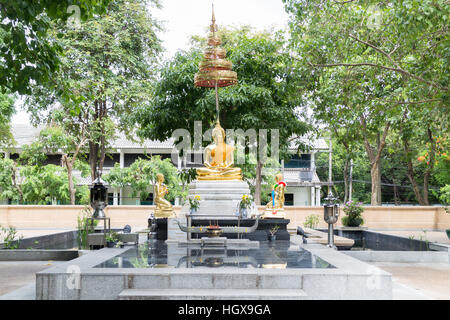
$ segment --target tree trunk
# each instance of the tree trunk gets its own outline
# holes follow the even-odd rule
[[[95,101],[94,108],[95,112],[93,117],[93,121],[97,127],[95,130],[98,130],[99,136],[95,141],[89,141],[89,162],[91,170],[91,175],[92,181],[99,177],[100,173],[102,172],[106,151],[105,135],[104,120],[107,114],[106,101],[99,100],[101,101]]]
[[[349,169],[349,157],[347,156],[344,163],[343,175],[344,181],[344,202],[345,204],[348,200],[349,190],[349,177],[348,173]]]
[[[394,180],[393,192],[394,194],[394,202],[396,206],[399,205],[399,200],[398,187],[396,183],[395,182]]]
[[[410,156],[409,157],[410,151],[409,144],[407,140],[404,138],[403,140],[403,144],[405,152],[407,156],[407,176],[410,181],[413,190],[416,198],[420,205],[425,205],[426,202],[422,196],[421,191],[420,193],[420,188],[415,178],[414,170],[412,160]],[[425,175],[424,178],[425,180]]]
[[[94,143],[96,142],[89,141],[89,162],[91,170],[91,178],[93,182],[97,177],[97,173],[98,153],[98,144]]]
[[[76,190],[73,181],[73,165],[71,161],[69,159],[67,155],[68,154],[63,154],[62,159],[62,161],[65,166],[67,170],[68,178],[68,184],[70,196],[70,201],[71,205],[75,205],[75,198]]]
[[[21,188],[21,184],[17,181],[19,176],[19,174],[16,162],[14,162],[13,167],[12,178],[11,176],[13,186],[15,187],[18,192],[20,196],[19,200],[19,204],[23,203],[24,199],[24,197],[23,192]]]
[[[376,149],[371,146],[369,142],[368,135],[365,118],[361,115],[362,132],[365,147],[371,166],[371,206],[377,206],[381,205],[381,169],[380,165],[381,159],[381,154],[384,148],[386,142],[386,138],[390,127],[391,122],[387,122],[385,125],[382,137],[378,134],[376,141]]]
[[[429,160],[427,168],[424,174],[423,182],[423,197],[424,205],[429,205],[429,180],[431,176],[431,173],[434,167],[435,157],[436,147],[435,142],[433,139],[431,131],[429,127],[427,130],[427,134],[430,145]]]
[[[381,185],[380,172],[380,168],[379,161],[377,162],[372,163],[371,168],[371,187],[372,185],[371,192],[371,205],[376,206],[382,205],[381,204]]]
[[[256,205],[261,205],[261,190],[262,174],[262,170],[263,164],[258,160],[256,168],[255,187],[254,201]]]

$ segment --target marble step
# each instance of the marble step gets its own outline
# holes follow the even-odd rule
[[[307,295],[302,289],[124,289],[119,295],[119,300],[302,300],[307,299]]]

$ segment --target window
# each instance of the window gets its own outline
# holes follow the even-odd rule
[[[286,163],[285,164],[284,168],[311,168],[311,154],[302,154],[299,156],[300,155],[295,155]]]
[[[108,193],[108,205],[113,205],[114,203],[114,193]]]
[[[285,196],[285,206],[293,206],[294,204],[294,195],[289,193],[290,194],[286,193]]]

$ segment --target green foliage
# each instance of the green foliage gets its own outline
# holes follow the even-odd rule
[[[10,199],[13,201],[17,201],[22,200],[22,192],[20,188],[20,185],[23,179],[19,176],[18,171],[16,164],[13,160],[0,157],[0,199]]]
[[[90,203],[90,191],[89,186],[85,185],[81,186],[76,186],[76,204],[83,205],[91,204]]]
[[[78,248],[81,249],[86,249],[88,248],[87,241],[87,233],[93,233],[95,228],[98,224],[98,220],[94,220],[93,223],[88,225],[88,220],[87,220],[91,215],[90,209],[89,206],[85,206],[78,217],[77,218],[77,238]]]
[[[108,233],[107,232],[105,239],[108,242],[117,242],[119,241],[119,237],[117,233],[117,232],[112,231]]]
[[[381,197],[378,187],[382,181],[393,184],[415,183],[420,178],[423,182],[423,191],[419,193],[420,185],[410,194],[404,194],[405,201],[415,197],[420,204],[428,204],[428,190],[430,183],[435,183],[435,171],[432,163],[426,168],[421,168],[413,161],[422,152],[431,152],[434,143],[427,145],[431,136],[438,137],[448,131],[448,118],[441,115],[448,113],[448,27],[449,6],[444,0],[426,1],[325,1],[283,0],[290,19],[291,39],[290,44],[297,62],[296,71],[303,80],[302,93],[306,98],[305,102],[312,109],[318,122],[326,125],[331,132],[336,144],[345,148],[345,155],[337,158],[342,161],[341,170],[345,169],[349,159],[358,156],[359,149],[364,148],[371,168],[372,192],[372,204],[379,204]],[[377,172],[377,167],[382,168],[382,175]],[[394,196],[396,203],[399,196]]]
[[[199,195],[197,195],[193,197],[195,198],[190,198],[188,199],[189,203],[189,208],[192,210],[198,210],[198,209],[200,206],[200,200],[201,200]]]
[[[12,227],[13,226],[7,228],[3,227],[0,226],[0,242],[2,245],[1,249],[18,249],[20,244],[20,242],[23,238],[23,236],[17,237],[17,232],[16,228]]]
[[[0,0],[0,7],[0,62],[0,86],[9,88],[12,92],[17,91],[21,94],[29,93],[29,85],[31,80],[41,83],[50,82],[52,73],[58,68],[59,62],[58,54],[61,50],[60,46],[53,41],[49,41],[48,30],[52,22],[59,20],[64,24],[73,13],[70,9],[69,5],[76,5],[80,11],[80,22],[97,13],[102,13],[110,0],[42,0],[38,1],[32,0]]]
[[[320,219],[318,215],[310,214],[312,215],[308,215],[305,219],[304,226],[309,228],[314,229],[316,228],[320,221]]]
[[[14,104],[14,97],[6,91],[5,93],[1,92],[6,90],[0,90],[0,146],[7,146],[13,144],[13,137],[10,130],[10,121],[12,116],[15,111]]]
[[[139,257],[133,258],[130,262],[133,266],[135,268],[149,268],[150,266],[148,262],[149,252],[148,242],[144,244],[139,244],[138,249]]]
[[[22,182],[21,187],[23,194],[23,200],[25,203],[36,204],[50,204],[55,200],[64,203],[68,202],[70,198],[69,190],[67,182],[67,172],[60,166],[50,164],[43,166],[29,166],[21,167],[20,174],[24,178]]]
[[[115,166],[109,173],[104,175],[103,179],[109,183],[112,187],[119,188],[128,185],[131,187],[133,197],[139,196],[141,200],[147,198],[150,192],[150,188],[157,182],[156,175],[161,172],[164,175],[165,181],[169,191],[167,198],[170,202],[178,196],[182,196],[181,180],[178,175],[177,168],[172,163],[170,159],[161,160],[160,156],[153,156],[149,159],[138,158],[130,167],[122,168],[117,164]]]
[[[273,237],[277,232],[279,230],[279,226],[277,225],[276,225],[270,229],[269,232]]]
[[[440,187],[439,197],[438,195],[439,199],[443,205],[449,205],[450,203],[450,184],[448,184],[441,188]]]
[[[244,194],[241,199],[239,203],[239,207],[242,209],[249,209],[251,207],[253,200],[251,196]]]
[[[275,183],[275,175],[280,172],[281,168],[281,164],[276,160],[269,157],[262,167],[261,199],[262,202],[268,202],[271,197],[271,193],[272,187]],[[251,154],[245,154],[245,163],[241,164],[235,164],[242,169],[243,176],[243,180],[246,181],[249,186],[251,194],[254,196],[256,187],[256,165],[257,167],[256,158]]]
[[[362,203],[351,200],[344,204],[343,209],[343,210],[346,215],[347,216],[342,217],[342,222],[344,226],[353,227],[358,227],[364,223],[364,221],[361,215],[364,210],[363,206],[362,208]]]
[[[20,167],[13,160],[0,158],[0,199],[10,199],[13,203],[30,204],[50,204],[54,201],[61,204],[69,203],[70,198],[67,171],[63,167],[50,164],[46,165],[32,164],[36,157],[28,157],[21,159],[26,163]],[[86,186],[77,187],[77,202],[81,204],[85,204],[89,203],[89,188]]]
[[[51,39],[62,48],[61,62],[58,71],[52,75],[53,82],[44,84],[38,83],[31,88],[26,104],[34,122],[41,123],[56,121],[72,136],[79,136],[88,139],[91,174],[95,179],[97,166],[101,170],[108,144],[118,130],[128,134],[134,129],[131,115],[137,106],[149,100],[152,94],[152,83],[156,77],[156,66],[161,49],[161,43],[156,33],[160,30],[159,23],[151,15],[149,10],[154,6],[160,6],[157,0],[138,0],[134,1],[114,0],[109,2],[104,14],[96,15],[82,23],[80,27],[73,28],[63,23],[54,23],[50,32]]]
[[[280,153],[286,152],[289,139],[294,135],[303,135],[310,127],[298,119],[295,110],[300,98],[295,89],[297,78],[291,74],[291,60],[282,35],[267,32],[253,33],[245,29],[222,32],[228,34],[223,45],[228,53],[227,57],[233,64],[233,69],[238,75],[238,85],[219,89],[220,113],[221,126],[225,128],[258,129],[280,129]],[[193,138],[194,130],[194,121],[201,121],[204,131],[215,123],[215,90],[194,87],[194,75],[198,70],[198,65],[202,57],[202,51],[195,49],[184,51],[179,51],[172,60],[165,64],[161,71],[161,79],[156,85],[154,98],[147,104],[140,105],[136,111],[136,118],[140,126],[137,133],[142,137],[164,141],[171,137],[174,130],[181,128],[187,129]]]

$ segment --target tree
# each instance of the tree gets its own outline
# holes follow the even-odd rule
[[[70,198],[70,203],[74,206],[76,199],[76,189],[74,184],[73,171],[74,167],[82,168],[84,163],[79,160],[79,156],[86,144],[88,139],[87,134],[87,129],[82,123],[81,126],[77,126],[79,130],[76,135],[71,135],[72,131],[69,127],[65,131],[63,127],[53,126],[47,127],[40,132],[39,140],[40,140],[47,151],[51,153],[62,152],[61,159],[62,165],[66,168],[68,185]]]
[[[67,171],[61,166],[51,164],[43,165],[46,158],[43,145],[38,140],[30,145],[25,146],[17,162],[11,159],[0,159],[0,198],[4,199],[8,199],[14,202],[28,204],[49,204],[55,201],[64,204],[70,199]],[[78,203],[88,203],[89,197],[89,191],[87,186],[78,187],[77,197]]]
[[[63,49],[59,71],[53,75],[53,84],[43,86],[38,84],[33,87],[27,101],[28,110],[32,113],[34,122],[48,122],[53,119],[53,109],[64,113],[65,121],[78,125],[70,134],[76,136],[78,126],[84,126],[88,132],[89,162],[91,169],[91,176],[93,181],[102,170],[109,139],[113,138],[116,131],[121,131],[129,134],[133,127],[131,116],[137,106],[150,99],[158,56],[161,51],[161,43],[156,33],[160,28],[158,23],[147,10],[147,5],[160,6],[156,0],[139,0],[135,1],[116,0],[110,1],[104,14],[95,16],[81,24],[77,29],[63,24],[54,24],[51,31],[52,40],[58,42]],[[58,33],[63,36],[57,38]]]
[[[445,152],[445,142],[448,135],[448,119],[441,116],[447,112],[445,107],[431,103],[424,105],[419,109],[411,106],[405,106],[405,108],[402,120],[398,126],[398,135],[401,142],[403,159],[407,169],[407,176],[412,186],[416,198],[420,205],[429,205],[429,187],[433,177],[434,168],[438,163],[438,157]],[[422,187],[419,186],[418,180],[418,176],[423,176],[423,182]],[[445,157],[441,157],[442,162],[449,161]],[[446,182],[440,181],[445,183],[450,181],[448,178]],[[418,170],[421,174],[417,175]]]
[[[240,128],[244,131],[255,129],[279,129],[280,156],[286,156],[292,136],[302,136],[310,127],[298,118],[296,113],[299,97],[295,89],[296,77],[292,74],[289,54],[285,47],[285,42],[281,34],[268,32],[252,33],[246,27],[236,30],[222,30],[223,47],[228,51],[227,59],[233,63],[233,69],[238,75],[238,85],[219,89],[220,119],[222,127],[230,129]],[[211,128],[215,121],[215,91],[194,87],[193,79],[203,54],[198,50],[193,48],[187,51],[179,51],[172,60],[165,64],[161,71],[161,79],[156,86],[154,98],[148,104],[140,106],[137,110],[136,115],[139,126],[138,134],[143,137],[159,140],[164,140],[171,137],[175,129],[182,128],[188,130],[192,136],[194,132],[194,121],[201,121],[203,128]],[[263,159],[257,158],[256,168],[255,203],[260,204],[261,169],[263,165]],[[198,37],[193,41],[200,46],[204,39]],[[246,147],[250,146],[247,140]],[[268,141],[269,147],[272,141]]]
[[[19,175],[17,165],[13,160],[5,158],[0,158],[0,199],[9,199],[13,201],[22,201],[23,197],[23,192],[21,188],[22,179]]]
[[[372,69],[386,75],[396,74],[402,79],[402,85],[391,100],[401,103],[420,104],[435,101],[448,102],[449,74],[447,42],[449,33],[448,18],[450,11],[446,0],[433,0],[423,1],[417,0],[390,2],[376,0],[364,1],[325,1],[283,0],[287,11],[290,15],[291,34],[302,58],[315,70],[326,68],[343,67],[347,69]],[[415,90],[417,99],[408,100],[404,93]]]
[[[444,1],[406,1],[393,3],[378,1],[315,1],[283,0],[290,16],[291,36],[291,46],[297,53],[300,74],[311,82],[305,87],[312,92],[314,102],[322,112],[323,120],[328,124],[344,125],[359,134],[371,164],[372,192],[371,205],[381,205],[381,160],[388,133],[401,123],[405,106],[417,107],[429,103],[448,104],[448,65],[446,61],[447,53],[445,43],[448,36],[447,22],[448,8]]]
[[[264,164],[261,168],[259,172],[258,164],[255,159],[248,159],[254,155],[248,154],[246,156],[246,160],[244,164],[238,164],[237,166],[241,168],[243,173],[243,180],[246,181],[249,186],[251,193],[255,195],[257,192],[257,174],[259,173],[260,178],[259,193],[260,194],[259,205],[263,202],[268,202],[270,198],[272,187],[275,183],[275,175],[281,171],[281,166],[279,161],[269,158]]]
[[[110,0],[42,0],[38,1],[32,0],[0,0],[0,86],[21,94],[29,93],[29,87],[31,80],[41,84],[51,81],[53,72],[57,70],[59,62],[60,45],[48,39],[48,30],[52,22],[57,21],[64,23],[71,19],[85,20],[94,14],[103,12]]]
[[[132,197],[138,197],[141,199],[146,199],[149,194],[149,186],[154,186],[157,180],[156,175],[161,172],[165,178],[165,183],[168,187],[169,192],[167,196],[168,200],[173,200],[178,196],[182,196],[181,181],[178,174],[177,168],[171,163],[170,159],[161,160],[160,156],[153,156],[149,159],[138,158],[130,167],[122,168],[117,164],[114,167],[108,174],[105,174],[104,179],[113,187],[118,188],[122,188],[128,185],[132,188]]]

